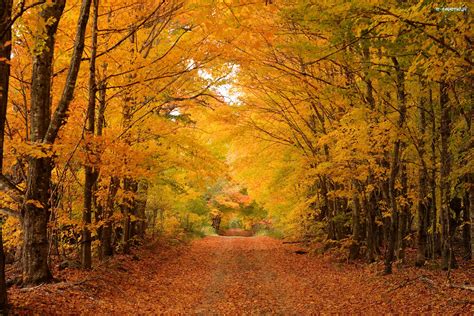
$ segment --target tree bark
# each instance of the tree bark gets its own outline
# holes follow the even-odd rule
[[[6,118],[9,84],[11,51],[12,47],[11,42],[12,38],[11,25],[11,19],[13,0],[5,0],[0,2],[0,35],[5,34],[0,40],[0,169],[3,164],[4,133]]]
[[[469,183],[469,203],[470,223],[470,228],[471,248],[471,260],[473,260],[474,258],[474,186],[472,182],[472,177]]]
[[[81,263],[83,268],[90,269],[92,265],[91,233],[89,227],[92,222],[92,205],[95,183],[98,178],[93,166],[93,162],[87,161],[85,167],[84,199],[83,216],[82,220],[84,227],[82,233],[81,256]],[[89,95],[87,117],[87,123],[86,132],[89,137],[89,139],[86,145],[86,150],[90,156],[94,155],[90,147],[95,131],[95,118],[96,96],[97,91],[95,74],[96,70],[97,38],[98,4],[98,0],[93,0],[93,12],[91,38],[91,52],[89,68]]]
[[[6,115],[7,111],[10,68],[11,48],[11,41],[12,37],[11,26],[11,18],[13,1],[11,0],[0,1],[0,84],[0,176],[3,171],[3,154],[5,134]],[[1,216],[0,221],[0,314],[5,315],[8,313],[7,289],[5,279],[5,256],[3,246],[3,232],[2,227],[4,219]]]
[[[30,121],[31,125],[31,141],[44,149],[46,154],[49,147],[44,145],[54,144],[60,128],[64,124],[66,119],[65,115],[72,99],[84,47],[85,30],[89,16],[90,0],[83,0],[81,7],[81,11],[78,22],[73,52],[63,93],[52,120],[51,119],[51,93],[52,63],[54,55],[54,45],[57,28],[65,6],[65,0],[59,0],[49,5],[44,6],[39,17],[48,22],[44,26],[46,34],[36,39],[39,44],[44,41],[44,45],[37,45],[33,62]],[[50,281],[52,277],[47,263],[48,251],[47,226],[49,217],[51,174],[53,167],[53,160],[49,157],[39,157],[30,156],[29,161],[26,196],[26,202],[22,210],[23,220],[24,249],[23,254],[23,283],[28,284],[36,284]]]
[[[419,111],[419,129],[420,135],[418,141],[418,156],[420,161],[418,171],[418,194],[417,217],[417,256],[415,264],[418,268],[424,265],[426,260],[427,246],[427,235],[429,214],[428,213],[429,210],[427,201],[428,197],[428,185],[427,181],[428,177],[428,172],[426,164],[425,157],[426,119],[426,99],[423,95],[420,100]]]
[[[441,167],[440,172],[441,176],[440,180],[441,200],[441,212],[440,216],[441,220],[441,239],[442,261],[442,269],[447,270],[452,267],[453,259],[451,232],[451,226],[450,203],[451,199],[450,188],[451,158],[449,147],[449,140],[451,132],[450,128],[451,122],[451,111],[449,103],[448,86],[447,82],[441,82],[439,95],[440,99],[440,109],[441,113],[440,124],[441,151],[440,156]]]
[[[465,257],[464,255],[465,260],[471,260],[472,258],[471,239],[472,241],[471,230],[473,225],[471,219],[472,214],[471,205],[472,185],[471,180],[470,182],[471,175],[467,175],[465,184],[466,188],[465,189],[465,193],[463,197],[463,216],[462,220],[463,224],[462,230],[464,251],[465,251]]]
[[[398,235],[397,240],[398,245],[397,248],[397,259],[403,261],[405,258],[405,251],[406,243],[405,239],[408,229],[408,197],[408,176],[407,172],[406,165],[401,165],[401,182],[402,186],[401,193],[404,199],[404,204],[400,206],[399,223]]]
[[[1,224],[0,227],[0,315],[8,315],[8,307],[7,288],[6,284],[5,267],[5,255],[3,245],[3,228]]]
[[[431,224],[430,247],[431,257],[434,259],[439,252],[440,248],[439,242],[438,225],[438,208],[436,196],[437,191],[436,178],[437,169],[436,166],[438,160],[436,152],[437,134],[437,130],[435,110],[433,100],[432,91],[430,88],[429,95],[430,110],[431,122],[431,137],[432,137],[430,149],[430,157],[432,166],[431,167],[431,171],[429,175],[430,193],[431,198],[430,211]]]
[[[30,155],[28,168],[26,202],[22,210],[23,240],[23,284],[37,284],[50,281],[52,276],[47,263],[48,251],[47,226],[49,216],[50,188],[52,165],[51,158],[47,157],[37,158]],[[30,138],[32,142],[41,145],[50,121],[52,64],[54,53],[55,34],[65,6],[65,1],[60,1],[44,7],[39,16],[45,21],[53,21],[45,25],[44,45],[39,48],[35,53],[33,64],[31,96],[30,125]],[[43,41],[39,37],[36,41]]]
[[[385,262],[385,273],[388,274],[392,272],[392,263],[394,259],[395,249],[397,236],[397,232],[399,227],[399,214],[397,202],[397,191],[395,187],[396,181],[400,168],[400,156],[401,140],[397,135],[392,152],[388,190],[390,206],[392,214],[391,215],[391,219],[388,244]],[[398,131],[404,126],[406,113],[406,103],[404,81],[404,74],[396,58],[392,56],[392,61],[396,70],[397,79],[396,83],[397,87],[397,97],[399,117],[397,124]]]
[[[45,142],[51,144],[55,141],[62,125],[66,124],[67,118],[67,112],[74,95],[75,86],[80,67],[84,46],[86,29],[89,17],[91,2],[91,0],[83,0],[79,17],[74,45],[73,55],[72,55],[64,88],[60,100],[49,125],[44,139]],[[62,0],[57,3],[66,2]]]
[[[107,102],[106,97],[107,97],[106,92],[107,83],[105,79],[99,81],[97,86],[98,98],[98,109],[96,127],[96,136],[102,136],[105,125],[105,111]],[[106,223],[102,225],[98,228],[98,238],[100,239],[99,254],[99,259],[103,260],[107,254],[107,256],[111,256],[113,254],[113,250],[111,247],[111,237],[112,227],[106,228],[108,222],[104,222]],[[109,213],[108,209],[109,205],[108,197],[106,205],[97,204],[96,208],[96,212],[95,216],[97,221],[104,220],[108,220],[107,216]],[[93,170],[96,175],[96,179],[95,183],[97,187],[97,185],[99,178],[100,170],[98,166]],[[106,64],[104,64],[104,70],[103,77],[106,78]],[[113,205],[113,199],[111,203]],[[110,187],[109,192],[110,194]]]

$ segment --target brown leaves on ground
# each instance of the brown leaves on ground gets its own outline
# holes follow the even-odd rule
[[[186,314],[190,313],[209,314],[296,314],[333,313],[356,313],[373,314],[398,312],[409,313],[423,312],[445,314],[470,314],[474,312],[474,296],[472,291],[446,286],[446,272],[409,268],[404,268],[389,276],[380,276],[378,265],[337,264],[328,257],[295,254],[295,245],[283,245],[281,241],[265,237],[209,237],[181,247],[165,247],[161,244],[152,248],[137,251],[134,256],[119,256],[90,272],[71,270],[64,271],[58,276],[65,281],[29,289],[11,288],[9,294],[16,314],[117,314]],[[473,281],[474,268],[471,264],[454,271],[452,276],[455,283],[460,284]]]

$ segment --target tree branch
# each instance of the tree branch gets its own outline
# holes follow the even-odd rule
[[[49,125],[45,136],[43,140],[44,143],[53,144],[61,127],[66,121],[66,113],[73,98],[76,82],[80,67],[82,54],[84,49],[84,44],[87,22],[88,22],[91,0],[83,0],[76,33],[76,37],[74,45],[74,51],[71,60],[66,82],[63,91],[61,98],[51,121]]]

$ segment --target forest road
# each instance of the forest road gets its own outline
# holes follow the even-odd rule
[[[211,281],[207,286],[202,303],[195,307],[194,312],[205,315],[210,313],[225,314],[248,313],[264,314],[281,313],[287,314],[297,311],[293,308],[296,302],[286,291],[287,286],[298,278],[297,271],[282,266],[282,257],[289,255],[281,250],[281,242],[265,237],[210,237],[196,246],[208,247],[207,251],[211,276]]]
[[[473,314],[474,308],[468,292],[456,289],[446,290],[440,286],[444,279],[435,272],[423,271],[426,276],[434,281],[430,284],[419,281],[420,270],[407,269],[390,276],[382,276],[376,271],[378,266],[373,266],[339,263],[327,256],[300,255],[294,252],[300,248],[269,237],[234,237],[216,236],[196,240],[186,246],[162,248],[158,247],[139,250],[135,256],[119,256],[108,266],[79,276],[77,271],[72,270],[62,277],[69,280],[59,283],[46,285],[29,290],[15,289],[10,290],[11,301],[17,308],[13,314],[70,315],[239,315],[305,315],[327,313],[380,315],[386,313],[398,313]],[[73,282],[86,278],[87,282]]]
[[[226,315],[308,315],[334,313],[346,314],[350,313],[375,315],[400,312],[463,313],[474,310],[472,305],[452,296],[453,293],[444,293],[421,282],[415,282],[399,288],[398,283],[405,284],[407,280],[400,280],[401,275],[383,276],[360,266],[334,262],[332,259],[319,256],[303,255],[295,253],[301,246],[284,244],[279,240],[268,237],[232,237],[220,236],[206,238],[193,242],[189,250],[178,260],[180,267],[189,267],[191,263],[193,268],[175,278],[194,283],[194,296],[182,291],[177,299],[178,304],[166,313],[173,314]],[[465,297],[465,293],[456,293],[461,297]]]

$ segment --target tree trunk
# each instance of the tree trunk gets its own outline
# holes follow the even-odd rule
[[[426,165],[425,157],[426,119],[425,109],[426,98],[422,96],[420,101],[419,112],[419,127],[420,135],[417,146],[418,146],[419,165],[418,172],[418,194],[417,217],[417,256],[415,264],[418,268],[424,265],[426,260],[427,246],[427,239],[428,221],[429,217],[427,204],[428,192],[427,187],[428,171]]]
[[[375,215],[374,211],[375,203],[373,197],[374,196],[373,192],[369,192],[369,196],[368,200],[363,194],[362,197],[362,208],[366,211],[367,223],[366,235],[367,241],[367,260],[370,264],[375,261],[375,255],[377,247],[376,240],[376,232]]]
[[[449,149],[449,145],[451,118],[447,83],[441,81],[440,86],[440,109],[441,113],[440,126],[441,150],[440,158],[441,166],[440,172],[441,176],[440,180],[441,200],[441,212],[440,216],[441,220],[441,239],[442,261],[442,269],[447,270],[452,267],[453,259],[451,232],[451,226],[450,203],[451,199],[450,188],[451,158]]]
[[[0,39],[0,171],[3,164],[4,132],[4,129],[6,121],[6,117],[8,98],[10,67],[10,61],[12,45],[11,44],[12,37],[11,26],[11,17],[13,0],[2,0],[0,3],[0,35],[5,34]]]
[[[431,198],[430,211],[431,225],[430,246],[431,257],[434,259],[439,252],[440,248],[439,242],[438,225],[438,209],[436,195],[437,191],[436,178],[436,171],[437,157],[436,153],[437,131],[436,118],[432,92],[430,88],[429,95],[430,108],[431,126],[431,135],[432,137],[430,149],[431,153],[430,157],[431,161],[431,171],[429,175],[430,194]]]
[[[333,216],[332,205],[330,200],[328,196],[329,190],[328,180],[324,177],[321,177],[321,195],[323,199],[323,205],[321,206],[322,216],[326,217],[327,223],[327,228],[328,230],[327,235],[327,239],[331,240],[335,240],[336,239],[333,222]]]
[[[50,281],[52,277],[47,263],[48,251],[47,226],[49,215],[51,173],[52,169],[52,160],[48,157],[39,158],[31,156],[29,160],[27,183],[26,202],[22,210],[23,240],[23,284],[37,284]],[[44,46],[40,47],[35,55],[33,63],[31,95],[30,126],[30,139],[40,147],[50,122],[52,63],[54,52],[55,34],[65,5],[64,0],[43,8],[39,16],[45,21],[53,21],[45,26]]]
[[[4,224],[0,222],[0,315],[8,315],[8,307],[7,290],[5,272],[5,255],[3,245],[3,229],[1,224]],[[3,218],[2,221],[3,222]]]
[[[105,123],[106,95],[106,91],[107,83],[104,79],[97,84],[98,100],[98,108],[96,128],[96,132],[97,136],[102,136]],[[104,254],[110,252],[111,256],[113,252],[108,249],[104,250],[104,229],[105,225],[103,224],[98,227],[97,235],[100,241],[100,245],[98,251],[98,255],[100,260],[104,260]],[[95,212],[96,223],[106,218],[106,214],[108,206],[108,202],[105,206],[99,203],[95,203],[96,205],[96,214]],[[96,177],[95,182],[95,187],[97,187],[99,179],[100,169],[97,165],[94,169],[94,173]],[[104,64],[104,71],[103,75],[106,79],[106,64]]]
[[[63,88],[61,97],[55,110],[50,123],[47,128],[46,134],[43,139],[45,143],[52,144],[54,143],[62,126],[66,123],[69,106],[73,98],[77,78],[80,68],[81,61],[84,48],[85,36],[90,10],[91,0],[82,0],[81,9],[79,16],[73,51],[70,62],[67,75],[66,82]],[[62,7],[64,7],[66,0],[59,0],[51,7],[54,7],[62,3]],[[62,13],[62,10],[61,13],[58,17],[58,21]]]
[[[49,219],[50,185],[52,166],[52,160],[45,158],[41,159],[30,159],[28,171],[28,189],[26,197],[27,202],[23,210],[23,218],[22,222],[23,226],[23,284],[38,284],[51,281],[52,276],[47,263],[48,251],[47,225]]]
[[[397,137],[394,144],[392,154],[388,190],[390,206],[392,214],[391,215],[391,220],[389,234],[388,247],[385,262],[385,273],[388,274],[392,272],[392,263],[394,259],[394,253],[396,244],[397,234],[399,226],[399,215],[397,201],[396,181],[400,168],[400,156],[401,140]],[[397,79],[396,83],[397,87],[397,96],[399,116],[397,124],[398,130],[402,129],[405,123],[406,109],[406,103],[404,81],[404,74],[400,67],[398,60],[394,57],[392,57],[392,61],[396,69]]]
[[[84,204],[82,217],[83,225],[81,251],[81,264],[84,269],[90,269],[92,265],[91,233],[89,227],[92,222],[92,204],[94,192],[93,190],[97,177],[96,171],[95,173],[92,161],[87,161],[85,167],[84,200]],[[94,0],[93,10],[91,38],[92,42],[91,47],[91,52],[89,70],[89,95],[87,117],[87,123],[86,132],[89,137],[88,141],[86,143],[86,152],[92,156],[94,155],[90,147],[93,140],[93,136],[95,132],[95,121],[96,93],[97,89],[95,76],[96,66],[97,40],[98,1],[99,0]]]
[[[474,186],[472,182],[472,178],[471,177],[469,184],[469,190],[468,188],[469,194],[469,203],[470,223],[470,227],[471,247],[471,260],[473,260],[474,258]]]
[[[11,45],[12,34],[11,29],[11,18],[13,1],[11,0],[0,1],[0,84],[0,175],[3,171],[3,156],[5,133],[6,116],[7,110],[10,69]],[[5,279],[5,258],[3,246],[3,235],[2,227],[4,219],[0,217],[0,314],[5,315],[8,313],[7,289]]]
[[[469,180],[472,176],[468,175],[466,177],[467,179],[465,183],[466,189],[465,193],[463,197],[463,216],[462,220],[463,224],[462,230],[463,240],[463,245],[465,254],[464,256],[465,260],[472,260],[471,237],[472,239],[471,232],[471,228],[473,225],[471,219],[471,209],[470,200],[472,184]]]
[[[30,121],[31,125],[31,141],[48,153],[49,145],[54,144],[61,127],[66,121],[66,115],[73,95],[84,47],[85,31],[89,15],[90,5],[90,0],[86,0],[82,2],[74,46],[66,81],[61,98],[51,120],[51,94],[52,62],[54,54],[54,39],[65,5],[65,0],[58,0],[44,7],[40,13],[40,18],[47,22],[44,27],[46,33],[36,40],[39,45],[35,49],[32,77]],[[29,156],[29,163],[26,196],[26,202],[22,210],[24,242],[23,261],[23,280],[25,284],[35,284],[49,281],[52,277],[47,264],[48,251],[47,232],[47,226],[49,217],[51,172],[53,168],[53,162],[51,158]]]
[[[408,228],[408,197],[408,177],[406,167],[406,165],[401,165],[401,180],[402,186],[401,193],[404,199],[404,204],[400,206],[399,223],[399,227],[397,240],[398,244],[397,249],[397,258],[403,262],[405,258],[405,252],[406,242],[405,238],[407,234]]]

